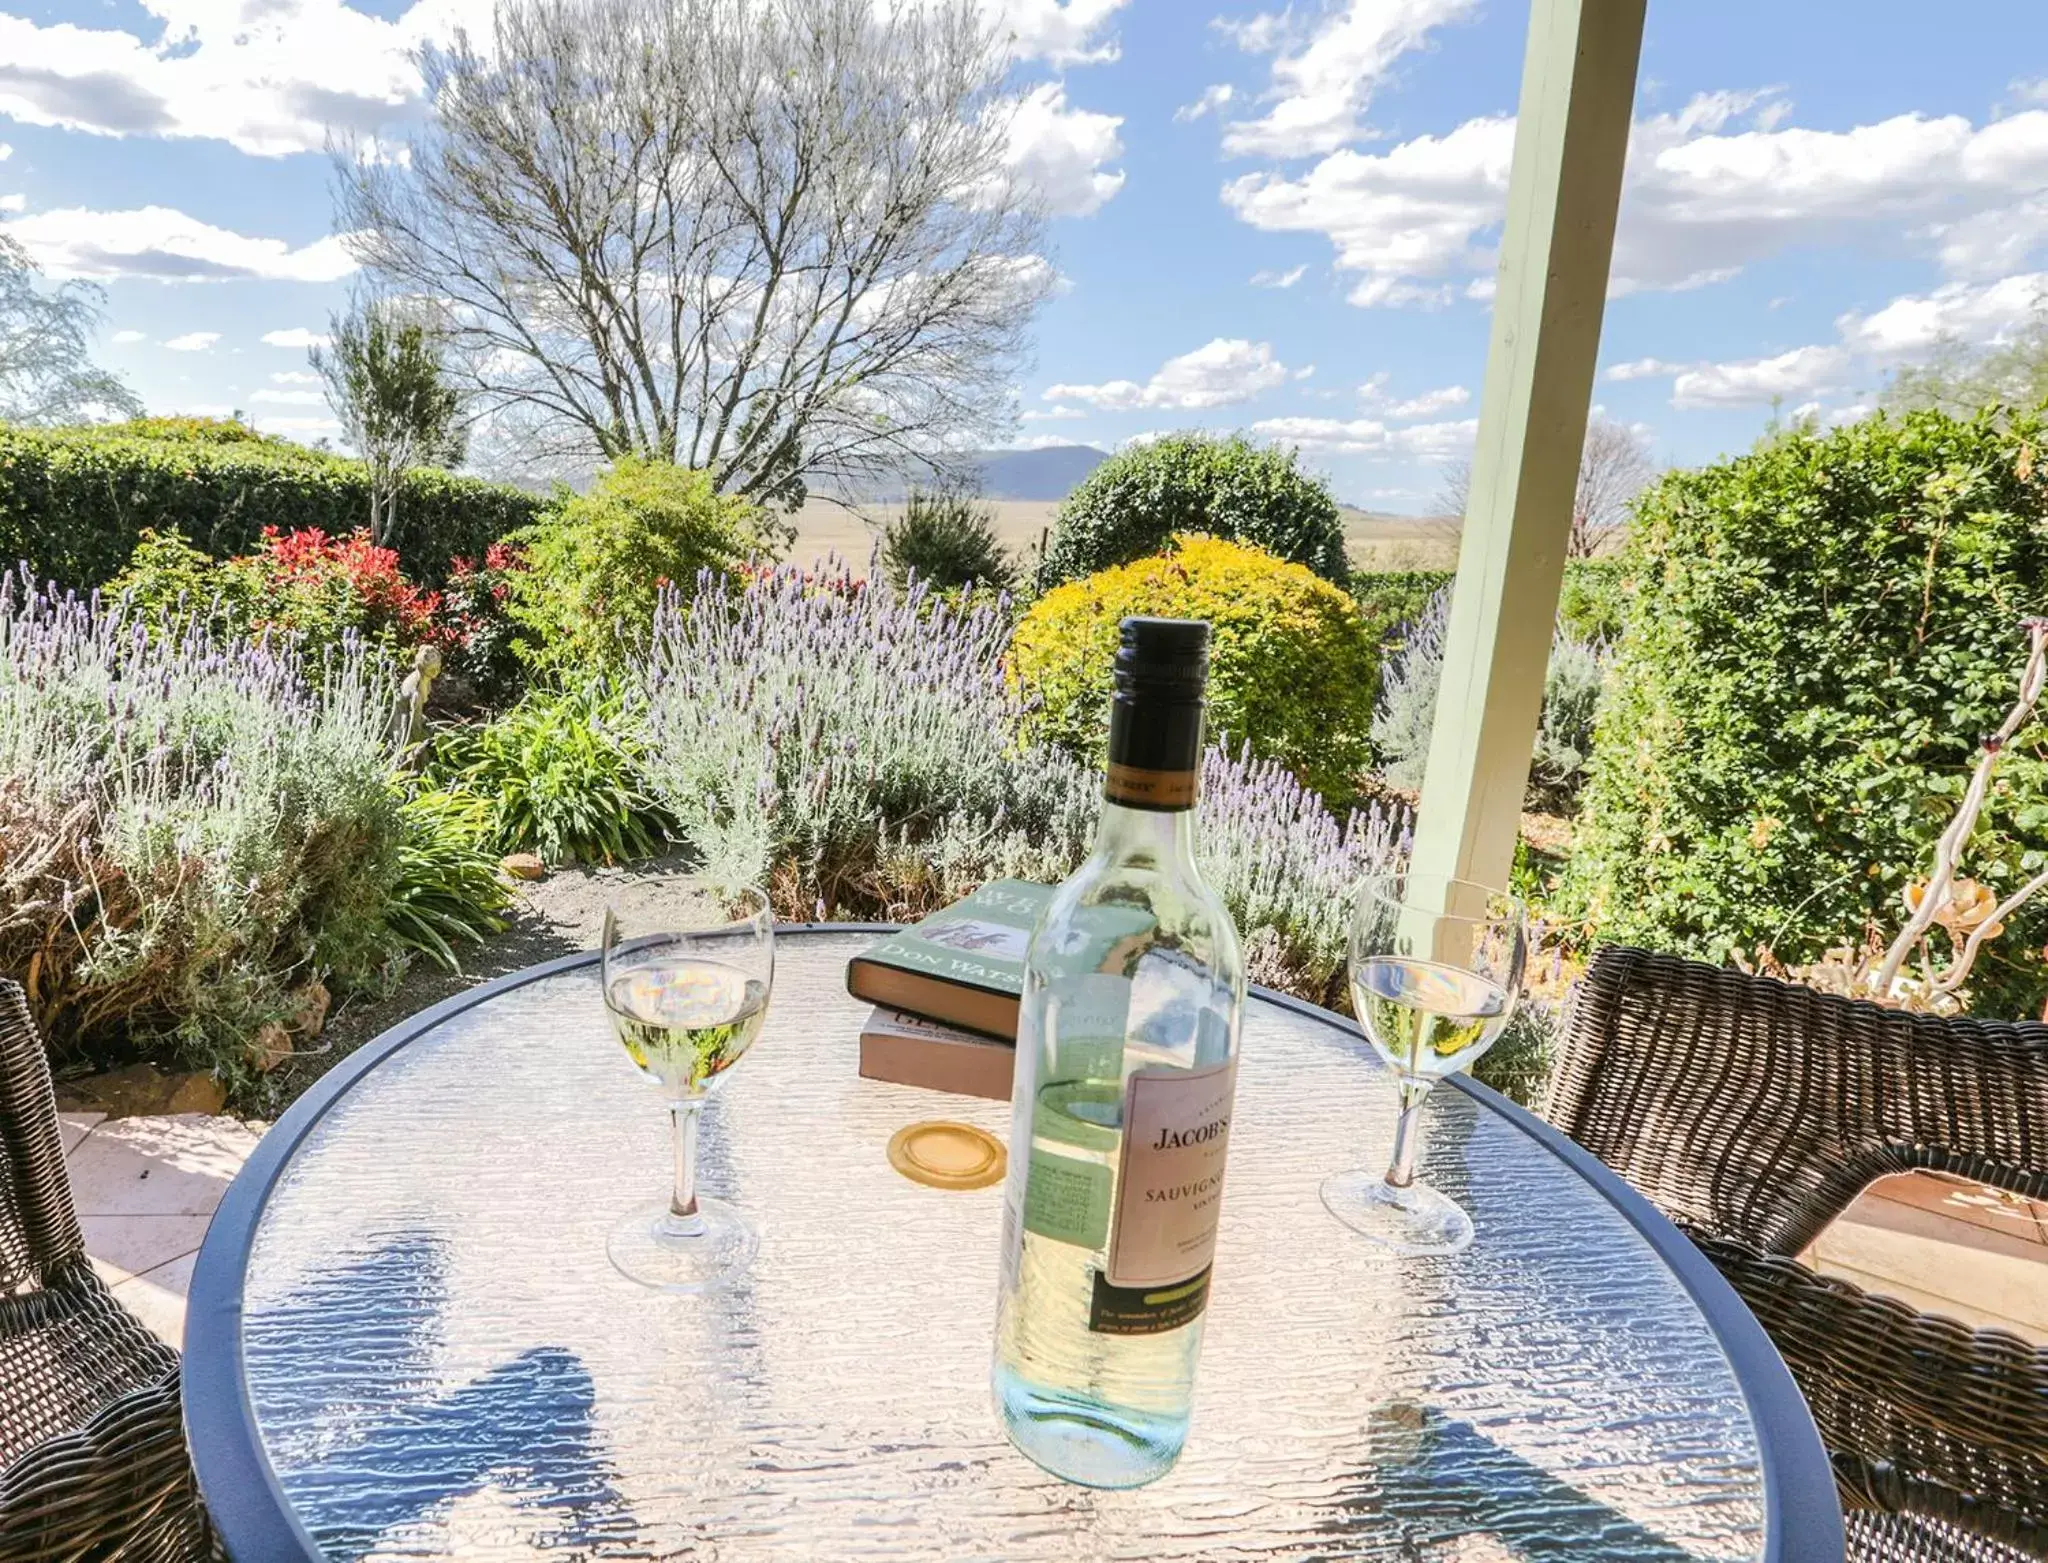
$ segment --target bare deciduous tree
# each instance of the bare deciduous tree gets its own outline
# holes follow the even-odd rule
[[[1575,559],[1595,557],[1627,522],[1629,505],[1660,471],[1645,441],[1632,429],[1603,417],[1589,420],[1577,479],[1567,557]],[[1436,504],[1460,526],[1469,503],[1470,462],[1461,460],[1445,467]]]
[[[338,208],[366,266],[385,288],[441,302],[457,373],[487,407],[549,442],[608,458],[631,452],[708,469],[719,490],[794,504],[809,476],[874,477],[915,463],[938,470],[954,450],[1008,422],[1008,391],[1030,319],[1054,278],[1042,255],[1044,219],[1003,162],[1011,111],[1004,40],[972,0],[500,0],[488,49],[464,36],[420,56],[434,114],[400,160],[342,148]]]
[[[117,375],[90,362],[90,338],[100,319],[104,293],[90,283],[70,282],[45,292],[37,283],[39,268],[17,241],[0,233],[0,420],[31,424],[53,424],[140,415],[143,404]]]

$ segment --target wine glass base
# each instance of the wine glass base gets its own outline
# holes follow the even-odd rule
[[[1467,1213],[1454,1200],[1419,1181],[1400,1188],[1387,1182],[1384,1173],[1362,1170],[1330,1175],[1319,1188],[1323,1204],[1341,1224],[1393,1253],[1404,1256],[1441,1256],[1459,1253],[1472,1244],[1475,1229]]]
[[[667,1201],[637,1209],[613,1230],[606,1246],[609,1258],[618,1272],[642,1286],[676,1294],[696,1294],[729,1285],[745,1270],[758,1249],[758,1233],[752,1224],[732,1206],[699,1196],[694,1216],[677,1217]]]

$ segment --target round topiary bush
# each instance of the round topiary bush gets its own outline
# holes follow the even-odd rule
[[[1350,597],[1306,569],[1255,548],[1209,537],[1174,538],[1172,552],[1113,568],[1040,596],[1018,626],[1010,651],[1009,677],[1025,705],[1025,741],[1047,742],[1099,763],[1104,759],[1112,664],[1121,620],[1130,614],[1198,618],[1213,624],[1209,722],[1212,739],[1249,742],[1255,755],[1282,763],[1326,796],[1349,798],[1368,757],[1371,716],[1377,692],[1377,643]]]
[[[1954,419],[1928,412],[1773,438],[1739,459],[1667,476],[1641,499],[1623,569],[1632,602],[1607,683],[1576,851],[1564,883],[1566,904],[1597,936],[1718,960],[1765,943],[1787,963],[1814,959],[1834,944],[1857,943],[1873,921],[1887,938],[1900,927],[1904,886],[1927,873],[1935,840],[1953,814],[1983,735],[1995,729],[2012,703],[2028,643],[2022,620],[2048,609],[2048,429],[2037,415]],[[2048,862],[2048,736],[2036,722],[2009,746],[1961,870],[2005,895]],[[1976,963],[1974,1011],[1985,1015],[2036,1013],[2048,978],[2040,956],[2048,908],[2028,905]]]
[[[1298,470],[1296,453],[1252,444],[1241,436],[1221,438],[1192,433],[1172,435],[1125,451],[1102,463],[1062,502],[1036,579],[1041,590],[1158,552],[1175,534],[1198,533],[1245,542],[1342,585],[1349,575],[1340,511],[1324,482]]]

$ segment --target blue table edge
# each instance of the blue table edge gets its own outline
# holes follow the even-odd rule
[[[241,1353],[242,1296],[250,1245],[271,1192],[299,1145],[324,1114],[383,1060],[456,1014],[516,988],[597,963],[597,952],[580,952],[524,968],[462,991],[398,1023],[341,1061],[295,1102],[262,1139],[225,1194],[205,1235],[189,1288],[183,1359],[183,1415],[200,1493],[230,1558],[237,1563],[323,1563],[324,1555],[293,1510],[258,1438]],[[1684,1285],[1731,1364],[1751,1414],[1765,1486],[1766,1558],[1776,1563],[1838,1563],[1844,1556],[1843,1530],[1832,1469],[1804,1399],[1766,1332],[1704,1254],[1629,1184],[1552,1125],[1469,1077],[1457,1075],[1450,1082],[1546,1148],[1619,1211]],[[1360,1036],[1356,1023],[1302,999],[1254,986],[1254,997]],[[776,934],[877,934],[896,931],[893,924],[809,923],[779,926]]]

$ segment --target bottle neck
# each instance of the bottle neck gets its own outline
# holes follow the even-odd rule
[[[1115,860],[1145,859],[1163,864],[1177,860],[1193,861],[1194,838],[1192,809],[1171,810],[1131,807],[1104,798],[1094,851]]]
[[[1120,688],[1111,703],[1108,761],[1104,790],[1105,805],[1133,812],[1184,813],[1192,809],[1196,800],[1203,729],[1203,708],[1200,698],[1146,696]]]

